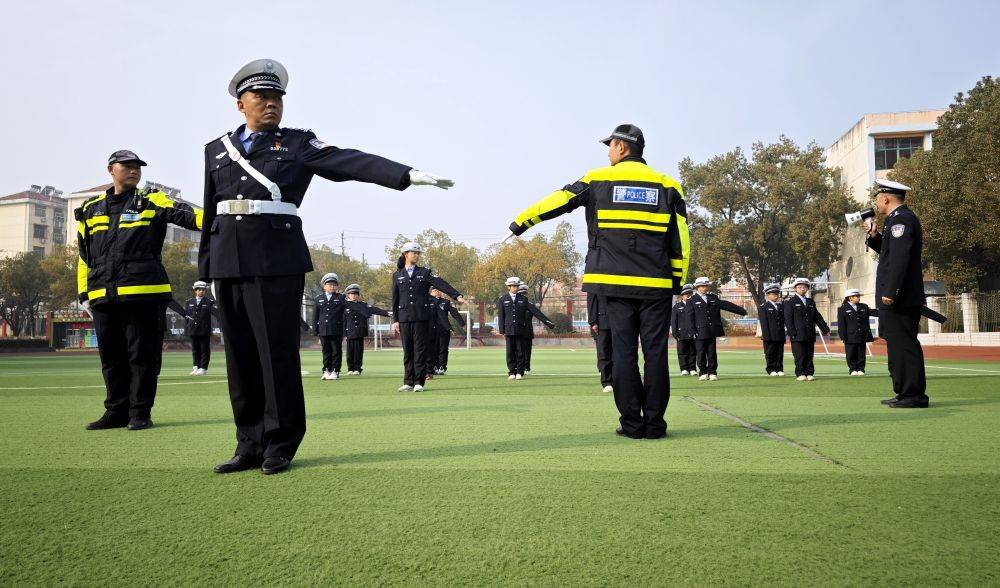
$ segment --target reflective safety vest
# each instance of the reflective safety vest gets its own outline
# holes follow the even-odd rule
[[[200,230],[202,226],[202,209],[172,200],[165,193],[138,189],[128,197],[119,214],[111,214],[107,197],[113,193],[113,187],[105,193],[87,200],[73,212],[77,223],[79,257],[77,275],[79,300],[99,304],[110,301],[142,299],[146,298],[167,299],[171,297],[171,284],[161,261],[162,246],[170,223],[192,230]]]
[[[647,299],[666,298],[678,293],[687,278],[690,255],[690,244],[683,190],[676,180],[649,167],[641,158],[629,157],[615,165],[590,171],[584,177],[528,207],[516,217],[509,229],[517,236],[540,222],[554,218],[581,206],[585,207],[588,230],[588,250],[583,281],[583,291],[600,295]]]

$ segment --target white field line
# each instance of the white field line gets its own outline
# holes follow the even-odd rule
[[[106,387],[103,383],[99,385],[90,385],[68,386],[63,385],[57,386],[20,387],[6,387],[0,388],[0,391],[25,390],[63,389],[91,389],[95,388],[102,389]],[[227,380],[195,380],[184,382],[162,382],[158,383],[158,387],[169,386],[199,385],[205,384],[224,383]]]

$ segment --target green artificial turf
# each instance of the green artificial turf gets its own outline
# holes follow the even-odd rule
[[[512,584],[653,586],[660,585],[987,585],[1000,583],[1000,364],[981,362],[930,361],[928,371],[931,410],[889,410],[877,403],[891,389],[883,358],[872,358],[865,378],[849,377],[843,359],[817,358],[817,381],[765,377],[760,352],[720,352],[720,381],[706,382],[673,374],[667,440],[635,441],[615,437],[616,413],[611,396],[601,392],[590,346],[576,350],[535,348],[532,374],[520,382],[507,382],[501,349],[453,350],[449,375],[433,380],[425,394],[401,394],[401,353],[368,351],[364,376],[321,382],[319,352],[302,353],[309,431],[290,472],[272,477],[255,471],[219,476],[211,467],[231,455],[235,444],[222,353],[216,353],[208,376],[191,378],[189,354],[166,353],[151,431],[85,431],[82,425],[102,414],[103,389],[97,356],[67,353],[0,358],[0,585]],[[775,440],[694,404],[688,396],[783,436]]]

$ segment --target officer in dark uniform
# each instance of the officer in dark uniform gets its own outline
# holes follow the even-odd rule
[[[437,366],[439,347],[439,336],[440,328],[437,310],[437,305],[440,300],[439,291],[432,287],[429,289],[428,304],[428,311],[427,332],[425,340],[425,380],[432,380],[437,372]]]
[[[690,298],[694,290],[693,284],[684,284],[681,290],[678,301],[673,305],[671,316],[671,330],[676,342],[677,353],[681,375],[697,375],[696,347],[691,317],[686,303]]]
[[[226,350],[229,389],[238,434],[234,458],[215,467],[220,474],[260,467],[265,475],[286,470],[304,436],[306,425],[299,350],[300,338],[300,311],[305,274],[313,269],[298,210],[314,174],[333,181],[364,181],[403,191],[414,183],[449,188],[452,182],[389,160],[352,149],[342,149],[321,141],[309,130],[279,127],[283,112],[283,98],[288,79],[286,69],[274,59],[260,59],[245,65],[233,78],[228,87],[247,123],[208,143],[205,149],[205,196],[206,214],[199,255],[199,276],[204,280],[214,280]]]
[[[617,434],[633,438],[660,438],[666,436],[665,412],[669,401],[668,346],[671,300],[685,281],[689,257],[689,236],[682,188],[674,179],[649,167],[642,156],[646,140],[638,127],[626,124],[617,127],[602,143],[608,146],[610,166],[594,170],[522,211],[510,226],[511,233],[519,235],[540,222],[558,217],[578,207],[584,207],[588,228],[588,249],[582,282],[584,291],[604,296],[613,339],[613,374],[615,402],[621,416]],[[644,382],[638,370],[638,346],[641,339],[645,361]]]
[[[758,309],[758,315],[765,358],[765,372],[771,376],[784,376],[783,359],[786,334],[783,303],[780,299],[781,287],[777,284],[767,284],[764,289],[765,300]]]
[[[878,311],[870,309],[866,304],[860,302],[860,291],[856,289],[850,289],[845,294],[844,302],[838,310],[838,334],[845,346],[845,354],[850,376],[864,376],[866,363],[866,343],[875,341],[870,326],[870,316],[878,316]]]
[[[878,232],[876,226],[870,219],[865,223],[868,231],[867,247],[879,252],[879,262],[877,267],[875,295],[879,321],[879,335],[886,340],[888,366],[896,396],[882,402],[892,408],[925,408],[930,404],[926,392],[926,381],[923,352],[917,336],[921,308],[925,303],[922,272],[922,229],[919,219],[904,203],[909,186],[886,180],[877,180],[875,204],[880,214],[886,215],[882,233]]]
[[[830,330],[825,320],[819,312],[813,299],[806,296],[810,287],[810,281],[805,278],[796,278],[793,283],[795,293],[784,301],[784,319],[786,329],[792,350],[795,367],[796,379],[800,381],[811,381],[815,379],[814,355],[817,325],[824,335],[828,335]]]
[[[321,280],[321,287],[325,290],[314,298],[313,326],[313,334],[321,339],[323,370],[322,380],[337,380],[342,366],[342,349],[344,333],[344,325],[345,297],[338,292],[339,286],[339,277],[334,273],[326,273]]]
[[[698,277],[694,283],[695,291],[686,303],[688,315],[688,324],[694,335],[696,351],[696,361],[700,381],[716,381],[718,365],[716,338],[725,336],[724,325],[721,316],[722,310],[744,316],[748,313],[740,306],[720,298],[715,293],[707,292],[712,282],[706,277]]]
[[[613,393],[613,358],[612,335],[606,311],[601,301],[601,297],[592,293],[587,293],[587,303],[588,319],[591,335],[595,342],[597,357],[597,363],[602,389],[605,393]]]
[[[183,314],[186,320],[185,333],[191,340],[194,367],[190,375],[198,376],[205,375],[209,366],[211,351],[212,321],[213,315],[218,320],[218,313],[215,307],[215,300],[205,295],[209,285],[205,281],[198,280],[193,285],[194,296],[186,301]]]
[[[369,335],[369,320],[372,315],[391,316],[391,313],[378,307],[368,304],[360,299],[360,286],[356,284],[350,284],[345,291],[347,299],[344,306],[344,332],[347,343],[346,355],[348,370],[348,375],[360,375],[363,370],[364,339]]]
[[[104,416],[86,426],[90,430],[126,427],[130,430],[146,429],[152,426],[150,415],[154,403],[161,360],[167,301],[172,301],[170,281],[160,259],[168,223],[192,230],[202,227],[202,210],[171,200],[165,193],[137,188],[144,163],[133,151],[121,150],[110,155],[107,166],[114,185],[104,193],[86,200],[74,213],[77,224],[79,258],[77,276],[79,301],[92,315],[107,392]]]
[[[524,364],[525,358],[526,333],[528,329],[532,329],[531,314],[538,318],[551,329],[554,325],[525,295],[519,293],[520,279],[516,277],[509,277],[505,283],[508,289],[508,293],[500,297],[497,302],[498,312],[498,330],[505,338],[508,373],[508,380],[523,379],[525,370]]]
[[[524,331],[521,350],[522,350],[524,372],[525,376],[531,373],[531,362],[533,347],[533,341],[535,336],[532,316],[528,316],[527,319],[529,323],[528,327]],[[518,293],[528,298],[528,285],[522,280],[518,287]]]
[[[453,307],[450,300],[439,296],[436,301],[438,344],[438,355],[435,363],[436,367],[435,373],[439,375],[444,375],[447,371],[450,343],[453,327],[450,319],[453,317],[459,326],[459,331],[464,332],[465,319],[458,310]]]
[[[404,376],[404,383],[398,390],[402,392],[412,391],[419,392],[425,389],[427,370],[432,368],[427,365],[427,337],[429,333],[428,321],[437,321],[436,312],[430,305],[429,292],[432,286],[461,303],[465,301],[462,295],[447,282],[427,268],[418,265],[422,251],[420,245],[414,242],[404,243],[401,255],[397,263],[397,270],[393,275],[392,298],[393,330],[400,335],[403,348]]]

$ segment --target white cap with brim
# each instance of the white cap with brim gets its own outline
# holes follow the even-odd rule
[[[845,292],[845,298],[853,296],[860,296],[861,293],[859,289],[850,289]]]
[[[192,288],[193,289],[206,289],[208,288],[208,284],[203,281],[199,280],[195,282],[194,281]]]
[[[238,98],[243,92],[251,90],[273,90],[285,94],[288,81],[288,73],[284,66],[275,60],[271,59],[257,59],[246,64],[235,74],[229,85],[229,93],[234,97]]]
[[[414,242],[408,242],[403,245],[402,249],[402,253],[413,252],[422,253],[422,248],[418,243]]]
[[[510,277],[505,281],[506,286],[519,286],[521,282],[519,278],[517,277]]]
[[[694,287],[707,286],[712,284],[711,280],[707,277],[702,276],[697,278],[696,279],[693,284]]]
[[[804,285],[809,286],[811,281],[805,278],[796,278],[793,282],[793,286]]]
[[[327,273],[322,277],[321,281],[321,285],[324,285],[328,283],[335,283],[339,284],[339,276],[335,273]]]
[[[780,293],[780,287],[779,285],[775,283],[770,283],[772,284],[767,284],[764,289],[764,293],[767,294],[765,293],[775,292]]]
[[[885,179],[876,179],[875,182],[877,187],[877,191],[880,192],[904,194],[912,189],[910,187],[900,183]]]
[[[360,293],[360,285],[355,283],[348,285],[346,289],[345,288],[345,293],[349,293],[353,292]]]

